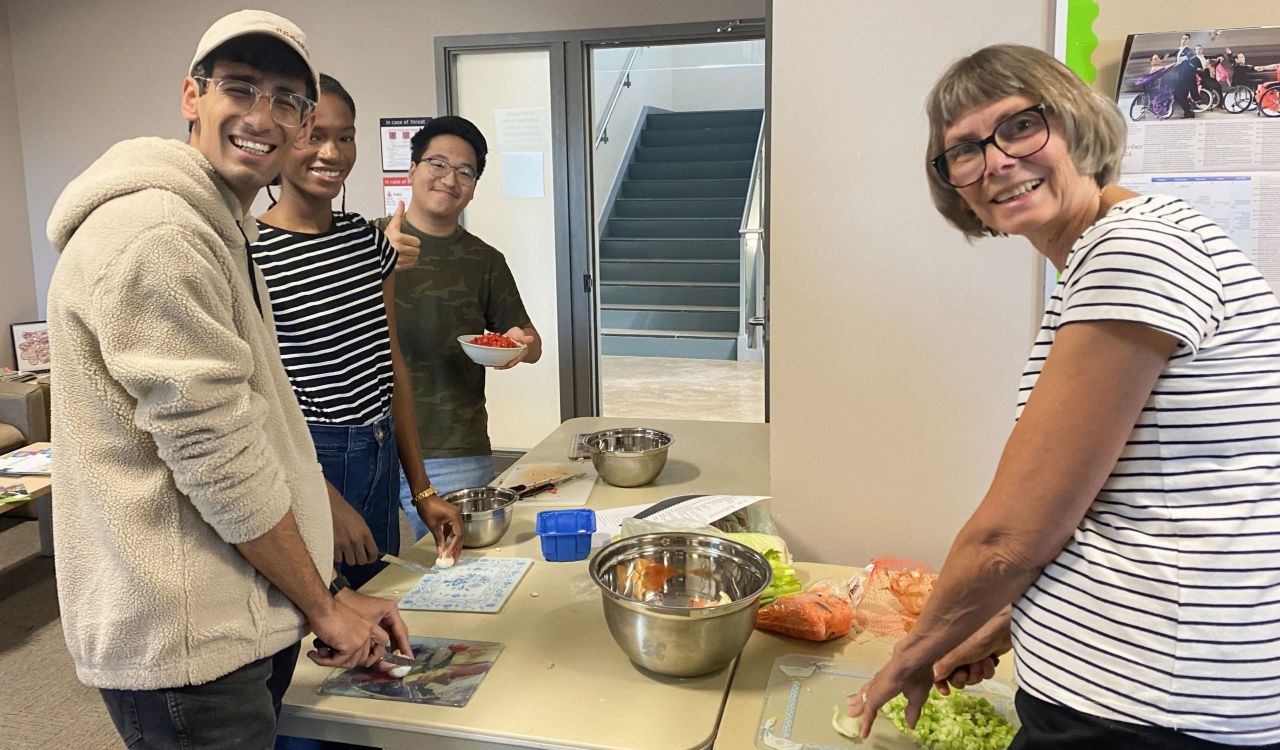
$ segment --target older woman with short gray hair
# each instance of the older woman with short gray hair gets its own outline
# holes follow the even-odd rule
[[[1280,746],[1280,349],[1280,304],[1252,262],[1220,227],[1177,197],[1137,194],[1115,184],[1124,147],[1124,124],[1118,111],[1047,53],[1027,47],[998,44],[959,60],[946,71],[928,97],[929,139],[926,170],[934,203],[944,218],[971,239],[988,234],[1022,235],[1061,272],[1018,389],[1017,419],[988,492],[953,544],[930,602],[887,664],[849,703],[867,736],[878,708],[901,692],[908,698],[907,721],[913,724],[933,684],[943,692],[991,677],[999,654],[1014,650],[1021,727],[1013,748],[1192,748],[1220,746]]]

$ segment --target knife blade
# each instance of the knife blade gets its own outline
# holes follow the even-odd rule
[[[546,491],[573,480],[585,476],[587,472],[580,472],[572,474],[566,474],[536,483],[529,485],[522,484],[509,487],[508,489],[516,492],[520,499],[524,499]]]
[[[411,571],[423,574],[436,574],[438,570],[416,563],[406,560],[390,554],[383,554],[380,559],[385,562],[399,566]]]

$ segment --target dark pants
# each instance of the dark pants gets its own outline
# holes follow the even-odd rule
[[[100,690],[108,712],[126,747],[132,750],[170,750],[174,748],[209,750],[264,750],[273,747],[281,701],[291,679],[299,651],[299,644],[295,644],[271,656],[255,661],[213,681],[200,685],[158,690]]]
[[[361,516],[369,528],[380,553],[398,554],[400,542],[399,510],[399,461],[392,417],[388,414],[372,424],[357,427],[318,425],[313,424],[309,427],[325,477]],[[370,565],[358,566],[340,564],[338,568],[354,587],[359,588],[385,567],[386,563],[376,562]]]
[[[1130,724],[1096,717],[1062,706],[1038,699],[1024,691],[1019,691],[1014,699],[1021,727],[1008,750],[1127,750],[1203,750],[1234,747],[1200,739],[1168,728]],[[1262,747],[1277,750],[1280,745],[1268,745]]]
[[[1192,95],[1195,88],[1195,72],[1188,70],[1182,70],[1180,65],[1179,69],[1172,71],[1172,75],[1176,76],[1173,82],[1173,93],[1175,103],[1182,108],[1184,115],[1189,116],[1193,115],[1193,106]]]

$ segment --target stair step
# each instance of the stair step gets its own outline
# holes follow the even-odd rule
[[[740,245],[738,239],[686,238],[671,239],[663,238],[622,238],[613,237],[600,239],[600,255],[602,260],[611,260],[620,258],[633,259],[678,260],[684,259],[725,260],[737,262],[740,258]]]
[[[740,220],[747,200],[743,198],[679,198],[675,199],[643,198],[617,199],[614,204],[613,213],[614,218],[719,218]]]
[[[726,282],[656,281],[612,281],[601,275],[600,300],[603,305],[623,305],[634,308],[657,309],[646,306],[678,306],[725,307],[736,310],[739,302],[739,284]]]
[[[600,323],[602,328],[648,329],[671,330],[737,332],[739,325],[739,312],[736,306],[664,305],[634,305],[600,304]]]
[[[669,238],[731,238],[736,239],[741,222],[740,218],[609,218],[606,227],[606,237]]]
[[[601,258],[599,266],[600,277],[605,283],[646,282],[662,283],[671,281],[688,282],[714,282],[737,283],[739,278],[739,260],[671,259],[619,258]]]
[[[728,144],[747,143],[752,145],[753,151],[761,132],[758,126],[738,126],[736,127],[705,127],[681,129],[646,129],[641,132],[640,145],[646,147],[680,146],[706,144]]]
[[[746,199],[749,183],[749,179],[711,179],[643,180],[623,179],[619,198],[683,198],[687,197],[714,198],[733,198]]]
[[[752,166],[752,160],[731,161],[654,162],[632,162],[626,174],[626,179],[715,179],[719,178],[742,179],[749,179]]]
[[[637,146],[634,151],[633,160],[639,162],[704,161],[747,160],[753,159],[755,152],[755,141],[748,143],[736,143],[681,146]]]
[[[734,110],[658,113],[649,114],[646,119],[646,128],[659,129],[671,129],[713,127],[755,126],[758,130],[763,120],[763,109],[746,109],[744,110]]]
[[[602,353],[606,355],[668,357],[715,360],[737,360],[737,345],[736,334],[711,334],[699,332],[667,331],[635,331],[623,329],[601,329]]]
[[[734,339],[738,335],[734,332],[679,330],[647,329],[600,328],[602,335],[637,337],[662,336],[677,338],[691,338],[715,340]]]

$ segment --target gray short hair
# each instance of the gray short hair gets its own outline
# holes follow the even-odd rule
[[[1076,74],[1050,55],[1036,48],[1019,45],[992,45],[954,62],[934,86],[926,101],[929,135],[925,164],[934,205],[945,219],[971,239],[996,233],[984,226],[958,193],[932,168],[931,160],[943,150],[945,130],[959,119],[977,108],[1009,96],[1022,95],[1044,104],[1046,112],[1059,123],[1069,151],[1080,174],[1093,177],[1100,189],[1118,180],[1126,139],[1126,125],[1116,105],[1085,85]]]

